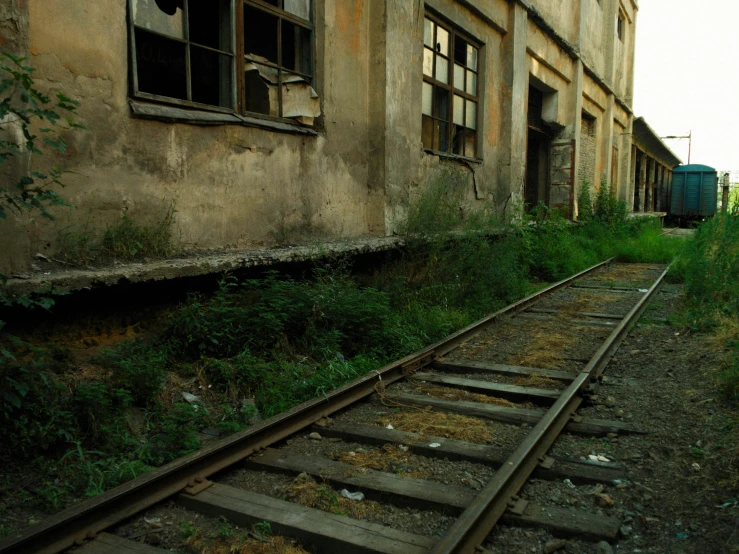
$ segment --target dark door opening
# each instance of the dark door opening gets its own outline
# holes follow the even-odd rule
[[[527,211],[533,209],[540,201],[548,205],[550,136],[546,133],[542,115],[543,105],[543,92],[530,86],[529,90],[527,118],[528,122],[527,156],[526,163],[526,173],[524,191],[524,199]]]
[[[534,129],[530,128],[528,134],[526,178],[524,195],[527,210],[534,208],[541,202],[548,205],[547,188],[549,176],[549,158],[550,140],[547,135]]]

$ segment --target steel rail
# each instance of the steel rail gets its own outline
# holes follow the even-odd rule
[[[242,460],[256,452],[309,426],[319,420],[372,394],[379,383],[390,384],[403,378],[406,374],[431,363],[436,358],[449,352],[502,317],[513,315],[531,306],[547,295],[568,286],[576,280],[589,274],[613,262],[611,258],[524,298],[456,332],[439,342],[359,378],[329,393],[323,397],[310,400],[244,431],[232,435],[48,518],[0,541],[0,554],[54,554],[94,538],[98,533]]]
[[[435,554],[474,554],[508,508],[514,506],[517,494],[570,420],[588,393],[588,387],[600,378],[603,371],[629,330],[630,325],[636,321],[661,286],[669,268],[667,268],[609,336],[585,367],[497,472],[488,484],[472,503],[450,527],[431,552]]]

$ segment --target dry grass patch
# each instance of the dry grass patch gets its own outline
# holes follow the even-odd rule
[[[653,271],[649,271],[648,268],[656,267],[657,264],[630,264],[626,265],[615,265],[610,267],[606,270],[589,277],[588,280],[600,282],[623,282],[628,286],[632,284],[635,280],[642,282],[648,282],[653,281],[652,275]]]
[[[366,500],[359,502],[342,497],[335,489],[324,483],[318,483],[308,474],[302,473],[288,486],[284,490],[285,499],[303,505],[339,515],[343,515],[362,520],[372,513],[382,513],[385,509],[376,502]]]
[[[532,374],[533,375],[517,377],[512,383],[517,386],[554,390],[563,390],[566,386],[561,382],[542,375]]]
[[[402,431],[416,433],[422,438],[429,437],[440,437],[481,444],[490,444],[494,438],[491,424],[480,419],[454,414],[439,412],[428,408],[424,410],[405,410],[389,416],[385,416],[376,422],[384,427],[390,424],[396,429]]]
[[[295,541],[282,537],[262,536],[256,533],[251,532],[225,538],[218,538],[202,537],[199,532],[185,540],[185,545],[202,554],[308,554],[308,552],[298,545]]]
[[[338,457],[339,461],[358,467],[372,469],[386,472],[397,473],[403,476],[422,479],[428,476],[427,472],[412,470],[414,471],[406,471],[405,468],[413,465],[416,460],[414,455],[401,449],[398,445],[387,444],[381,447],[366,451],[352,451],[343,453]]]
[[[576,326],[570,326],[568,335],[546,326],[541,326],[533,330],[525,351],[510,356],[507,363],[514,365],[526,367],[536,367],[548,369],[557,369],[562,367],[567,363],[563,356],[565,349],[575,343],[577,338],[574,334],[583,328]]]
[[[507,400],[490,396],[483,394],[472,393],[465,390],[447,387],[422,384],[416,384],[416,393],[427,395],[446,400],[463,401],[475,402],[506,407],[521,407]]]

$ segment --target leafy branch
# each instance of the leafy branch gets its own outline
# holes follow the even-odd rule
[[[8,212],[19,213],[38,209],[43,217],[53,220],[53,215],[48,211],[48,207],[68,204],[55,189],[65,187],[61,180],[63,172],[59,165],[45,171],[33,170],[30,160],[34,154],[41,155],[43,146],[64,154],[67,148],[63,132],[74,129],[86,129],[75,117],[79,103],[58,90],[54,94],[54,99],[38,90],[33,79],[34,68],[24,65],[25,59],[3,51],[0,55],[0,157],[0,165],[9,163],[12,159],[28,155],[28,162],[18,164],[20,173],[17,181],[9,186],[0,183],[0,219],[6,219]]]

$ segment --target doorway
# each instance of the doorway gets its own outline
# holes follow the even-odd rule
[[[548,196],[547,191],[549,179],[549,160],[550,140],[549,136],[533,128],[529,128],[528,135],[526,176],[525,189],[525,201],[527,210],[531,210],[541,202],[548,205]]]
[[[548,195],[550,143],[551,139],[546,131],[542,115],[544,95],[542,91],[530,85],[529,89],[527,118],[528,124],[527,151],[524,196],[527,211],[537,206],[540,201],[549,206]]]

